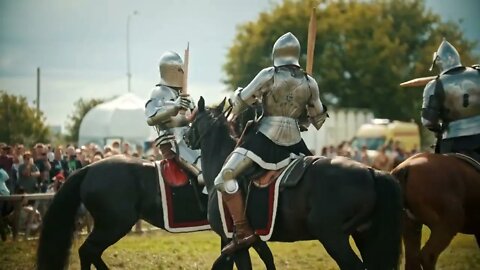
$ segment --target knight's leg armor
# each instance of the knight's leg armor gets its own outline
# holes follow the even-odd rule
[[[182,168],[186,170],[196,177],[199,183],[203,185],[204,184],[203,175],[201,169],[195,164],[193,164],[184,159],[180,156],[177,156],[177,160]]]
[[[162,159],[171,159],[175,158],[176,154],[175,153],[172,149],[172,144],[170,143],[164,143],[159,145],[159,148],[162,155]]]
[[[167,132],[162,132],[155,140],[155,144],[159,149],[162,155],[162,159],[171,159],[175,158],[176,155],[173,149],[173,145],[172,142],[174,141],[175,137],[171,134]]]
[[[200,159],[200,152],[197,150],[193,150],[188,147],[182,139],[177,144],[177,148],[178,152],[177,159],[181,167],[189,172],[197,178],[198,183],[204,184],[203,176],[201,168]]]
[[[258,238],[250,226],[246,216],[245,202],[238,184],[237,177],[255,163],[249,158],[239,153],[233,152],[228,158],[221,171],[215,180],[215,187],[222,192],[223,200],[227,207],[231,215],[235,228],[235,233],[231,242],[222,249],[222,253],[233,254],[237,249],[245,248],[253,244]]]

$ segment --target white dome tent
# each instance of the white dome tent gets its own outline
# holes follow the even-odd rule
[[[84,145],[90,143],[94,143],[102,147],[116,141],[120,143],[125,142],[141,146],[151,137],[152,128],[148,126],[145,119],[144,110],[145,102],[137,96],[131,93],[127,93],[112,100],[101,104],[93,108],[86,114],[81,123],[79,131],[79,145]]]

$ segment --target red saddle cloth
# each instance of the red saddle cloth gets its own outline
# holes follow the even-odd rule
[[[180,166],[175,159],[165,159],[160,162],[161,167],[161,171],[164,181],[169,185],[175,187],[186,185],[189,181],[189,178],[187,174]]]
[[[190,184],[189,179],[185,171],[173,159],[158,161],[155,163],[158,175],[158,182],[160,190],[160,194],[162,205],[162,214],[164,222],[164,229],[170,232],[190,232],[210,229],[207,217],[207,212],[208,196],[202,193],[198,194],[194,187]]]

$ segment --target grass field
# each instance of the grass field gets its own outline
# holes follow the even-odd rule
[[[201,232],[185,234],[172,234],[161,231],[157,231],[140,234],[130,234],[104,252],[103,259],[113,269],[133,269],[137,270],[152,269],[208,269],[219,254],[219,238],[212,232]],[[316,240],[296,243],[269,243],[275,258],[278,269],[320,269],[324,270],[339,269],[323,248]],[[480,269],[480,250],[477,246],[474,237],[465,235],[458,235],[449,247],[440,257],[437,269],[462,270],[469,270]],[[36,241],[24,241],[14,242],[10,240],[6,242],[0,242],[0,270],[34,269]],[[70,262],[70,269],[79,269],[79,262],[77,250],[85,238],[81,238],[75,241]],[[264,269],[263,265],[256,254],[251,251],[254,269]],[[428,235],[428,230],[424,229],[424,241]]]

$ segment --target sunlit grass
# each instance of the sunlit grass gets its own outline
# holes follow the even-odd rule
[[[156,231],[139,234],[130,234],[111,247],[104,253],[103,258],[112,269],[133,269],[137,270],[150,269],[208,269],[219,254],[219,237],[212,232],[201,232],[185,234],[172,234],[161,231]],[[339,269],[323,248],[316,240],[294,243],[269,243],[275,258],[278,269]],[[458,235],[447,249],[441,256],[436,269],[461,270],[480,269],[480,250],[477,246],[473,236],[463,235]],[[19,269],[34,269],[36,241],[24,241],[14,242],[10,240],[5,243],[0,242],[0,269],[10,270]],[[77,251],[84,239],[84,237],[74,242],[69,269],[79,269],[79,261]],[[255,253],[251,251],[254,269],[264,269],[263,264]],[[423,240],[427,239],[429,232],[424,228]]]

